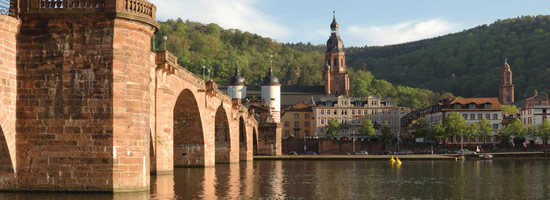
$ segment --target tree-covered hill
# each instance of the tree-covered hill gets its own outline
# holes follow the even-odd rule
[[[447,91],[457,95],[471,97],[484,97],[498,96],[498,87],[500,83],[500,72],[506,57],[512,69],[515,88],[516,101],[523,99],[524,94],[531,95],[535,88],[546,94],[550,93],[550,16],[525,16],[511,19],[499,20],[492,24],[480,26],[457,33],[430,39],[396,45],[377,47],[347,48],[347,57],[348,65],[356,69],[368,70],[378,78],[384,79],[395,84],[424,88],[436,91]]]
[[[211,75],[214,80],[221,85],[225,85],[233,74],[235,66],[238,60],[240,69],[249,85],[256,85],[260,77],[264,76],[268,69],[270,60],[272,55],[274,70],[275,74],[280,74],[283,85],[323,85],[322,75],[324,64],[324,46],[299,43],[295,44],[283,44],[258,35],[233,29],[225,30],[214,24],[204,24],[177,19],[160,22],[161,28],[154,38],[154,45],[156,49],[164,49],[163,36],[167,36],[166,48],[178,57],[179,64],[197,74],[202,74],[202,65],[211,69]],[[451,95],[447,93],[439,94],[429,90],[400,86],[395,86],[384,80],[375,79],[370,72],[362,70],[354,70],[349,68],[352,96],[378,95],[384,97],[391,97],[398,105],[406,107],[417,108],[428,105],[442,97]]]

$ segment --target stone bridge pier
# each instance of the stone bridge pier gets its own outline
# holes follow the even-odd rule
[[[258,123],[251,112],[238,101],[231,99],[217,89],[217,85],[211,81],[206,82],[177,64],[176,57],[165,51],[150,51],[152,37],[159,27],[155,19],[156,6],[144,0],[11,0],[8,15],[0,14],[0,190],[98,191],[117,192],[150,190],[150,173],[171,173],[174,166],[212,166],[219,163],[232,163],[251,159],[256,150]]]

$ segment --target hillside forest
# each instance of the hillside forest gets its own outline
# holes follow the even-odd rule
[[[532,94],[533,89],[538,89],[540,94],[547,94],[549,89],[546,85],[550,84],[550,46],[550,16],[525,16],[516,18],[497,21],[489,25],[483,25],[464,31],[435,38],[391,46],[359,47],[346,48],[347,61],[352,96],[360,96],[377,95],[392,98],[398,105],[414,109],[423,107],[435,102],[439,99],[456,95],[468,97],[498,97],[499,74],[506,57],[512,68],[517,100]],[[279,75],[284,85],[323,85],[322,75],[325,46],[306,43],[279,43],[272,39],[236,29],[224,29],[215,24],[205,24],[177,19],[160,22],[161,28],[154,38],[154,49],[166,49],[176,55],[180,65],[197,74],[202,74],[202,66],[209,68],[211,78],[221,85],[225,85],[232,75],[237,63],[246,80],[248,85],[257,85],[260,78],[265,75],[272,59],[275,73]],[[164,35],[168,38],[167,43],[163,39]]]

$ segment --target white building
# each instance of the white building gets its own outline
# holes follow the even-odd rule
[[[331,119],[337,119],[340,124],[340,132],[338,136],[340,139],[345,137],[349,138],[354,135],[358,135],[364,120],[371,120],[377,130],[377,134],[380,134],[381,127],[386,124],[390,127],[393,134],[397,136],[400,130],[400,111],[398,107],[392,103],[391,99],[382,99],[376,96],[362,97],[363,98],[348,97],[343,95],[338,97],[329,96],[321,98],[316,102],[317,106],[313,108],[314,125],[315,135],[323,137],[326,136],[326,130],[325,128]]]

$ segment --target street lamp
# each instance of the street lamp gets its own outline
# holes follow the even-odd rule
[[[352,130],[352,134],[353,146],[353,151],[355,154],[355,139],[356,141],[355,134],[355,130]]]

